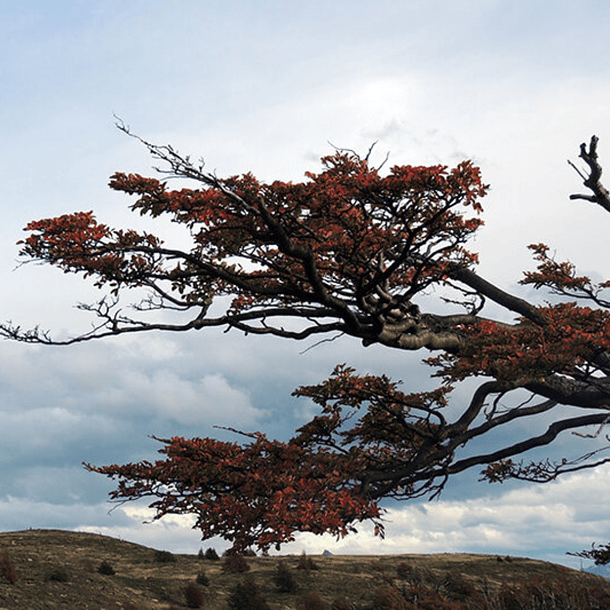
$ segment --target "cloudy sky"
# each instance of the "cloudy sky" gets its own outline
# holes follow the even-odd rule
[[[606,277],[608,218],[585,202],[569,202],[568,194],[583,190],[567,159],[577,160],[579,144],[598,134],[601,158],[610,169],[610,74],[607,39],[610,23],[610,4],[601,1],[447,0],[309,0],[242,0],[161,1],[31,0],[18,3],[0,0],[0,127],[3,143],[0,152],[3,221],[0,225],[0,318],[28,327],[38,324],[60,336],[88,329],[89,319],[72,305],[99,297],[87,283],[49,268],[18,265],[16,243],[29,220],[94,208],[100,221],[128,226],[140,221],[130,218],[127,198],[106,188],[113,171],[152,173],[152,160],[138,143],[116,130],[114,114],[149,141],[174,144],[183,153],[201,157],[220,175],[252,171],[262,179],[301,179],[333,145],[364,151],[376,140],[380,161],[387,151],[393,164],[451,164],[474,158],[493,187],[485,203],[486,226],[477,239],[482,274],[511,290],[530,263],[526,244],[543,241],[578,264],[580,271]],[[283,440],[312,413],[309,405],[289,398],[294,386],[323,380],[337,362],[348,362],[362,371],[385,372],[421,388],[429,372],[418,365],[421,354],[396,354],[344,340],[307,350],[307,345],[210,332],[200,335],[128,337],[65,348],[45,348],[0,342],[0,530],[51,527],[95,531],[174,551],[196,552],[202,543],[186,519],[169,519],[147,526],[145,506],[123,506],[110,512],[106,500],[111,483],[82,469],[83,460],[102,465],[154,458],[158,446],[148,435],[214,436],[214,424],[264,430]],[[476,473],[452,482],[442,500],[389,506],[386,540],[373,539],[367,529],[342,541],[302,536],[284,551],[355,553],[481,552],[530,556],[579,566],[564,553],[610,539],[610,470],[599,469],[543,486],[515,484],[496,487],[476,483]],[[577,452],[584,446],[573,437],[560,440],[558,451]],[[202,544],[226,548],[220,540]]]

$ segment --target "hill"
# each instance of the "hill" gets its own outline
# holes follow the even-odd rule
[[[245,574],[227,572],[225,559],[214,561],[191,555],[175,555],[96,534],[49,530],[30,530],[17,532],[0,533],[0,610],[78,609],[101,610],[147,610],[195,607],[196,599],[189,606],[184,592],[188,585],[196,586],[206,597],[205,609],[229,608],[229,597],[248,576],[273,610],[298,608],[312,610],[325,607],[310,600],[309,605],[301,605],[307,594],[317,593],[330,610],[333,600],[335,610],[383,608],[486,609],[522,608],[535,595],[541,600],[535,608],[610,608],[610,581],[594,575],[531,559],[459,554],[381,556],[247,557],[245,561],[249,569]],[[284,570],[284,584],[292,582],[297,590],[280,592],[276,583],[280,563]],[[246,596],[252,597],[252,585],[246,583]]]

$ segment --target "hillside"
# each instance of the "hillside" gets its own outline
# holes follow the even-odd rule
[[[295,609],[300,596],[315,592],[331,607],[332,601],[343,598],[344,604],[334,606],[339,609],[402,608],[477,608],[493,610],[519,606],[529,595],[552,595],[557,600],[563,595],[567,601],[561,605],[538,605],[539,608],[610,608],[610,581],[597,576],[530,559],[458,554],[433,555],[355,556],[304,557],[254,557],[245,559],[252,577],[271,609]],[[214,561],[190,555],[173,555],[100,535],[52,530],[30,530],[0,534],[0,610],[78,609],[103,610],[143,610],[188,608],[184,591],[203,571],[210,581],[208,585],[197,585],[207,598],[204,608],[219,609],[228,608],[228,597],[245,576],[223,572],[224,560]],[[274,579],[281,561],[298,586],[296,592],[280,593]],[[407,605],[399,591],[404,591],[415,604]],[[299,564],[311,563],[318,569],[298,569]],[[105,561],[106,571],[114,574],[100,574],[99,567]],[[322,608],[312,605],[303,608]]]

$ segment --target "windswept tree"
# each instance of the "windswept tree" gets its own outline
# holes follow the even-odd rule
[[[439,379],[437,389],[404,388],[385,376],[363,374],[339,364],[328,380],[294,391],[317,404],[320,412],[287,442],[272,441],[263,434],[240,431],[242,443],[203,438],[160,439],[162,460],[132,464],[85,467],[119,481],[111,496],[116,502],[149,497],[158,519],[167,514],[194,514],[204,539],[220,534],[240,550],[253,545],[263,549],[291,540],[297,531],[344,535],[365,519],[383,533],[381,500],[438,496],[450,476],[475,468],[490,482],[511,479],[540,482],[609,461],[600,453],[599,434],[610,418],[610,281],[598,283],[578,274],[572,263],[556,260],[544,243],[530,246],[538,268],[526,272],[520,282],[544,291],[538,303],[506,291],[476,272],[477,257],[468,244],[481,225],[481,201],[487,190],[477,167],[467,160],[453,168],[397,166],[385,171],[350,151],[339,150],[323,159],[320,173],[307,173],[304,182],[261,182],[250,174],[221,179],[173,148],[141,141],[162,165],[160,179],[116,173],[109,186],[136,198],[130,209],[153,218],[164,217],[189,229],[191,244],[185,250],[148,233],[113,228],[98,222],[91,211],[30,222],[20,256],[90,278],[107,294],[97,303],[83,307],[98,320],[92,332],[61,341],[38,329],[24,330],[8,322],[1,327],[2,336],[18,341],[47,344],[68,344],[116,335],[161,331],[201,331],[213,327],[298,340],[312,340],[341,334],[396,350],[427,350],[431,373]],[[521,461],[524,453],[550,445],[563,431],[598,438],[592,450],[559,460]],[[600,180],[596,137],[579,150],[587,170],[581,172],[587,194],[573,195],[610,212],[610,197]],[[500,445],[497,432],[523,419],[531,422],[523,438]],[[132,288],[145,289],[147,295],[126,314],[120,298]],[[467,399],[449,398],[454,387],[475,377],[479,383]],[[173,190],[167,185],[170,177],[190,179],[195,187]],[[486,316],[489,302],[506,311],[502,319]],[[493,450],[478,441],[495,433]],[[442,298],[442,307],[429,294]]]

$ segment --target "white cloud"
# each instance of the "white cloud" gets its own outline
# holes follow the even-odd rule
[[[159,371],[150,376],[141,374],[131,375],[125,381],[125,394],[111,398],[116,405],[139,403],[150,409],[159,416],[173,419],[180,423],[189,424],[213,423],[223,425],[239,422],[239,425],[250,426],[264,415],[263,411],[252,406],[249,397],[245,391],[232,388],[224,377],[218,374],[204,375],[196,382],[182,379],[176,374],[165,371]]]
[[[214,545],[219,554],[230,545],[219,540],[201,541],[197,531],[192,529],[194,518],[183,515],[168,515],[157,521],[153,520],[154,512],[144,506],[122,506],[120,518],[113,524],[113,516],[116,511],[111,512],[104,525],[90,525],[83,521],[72,529],[86,532],[100,534],[140,544],[152,548],[174,552],[196,554],[203,544],[206,548]]]

